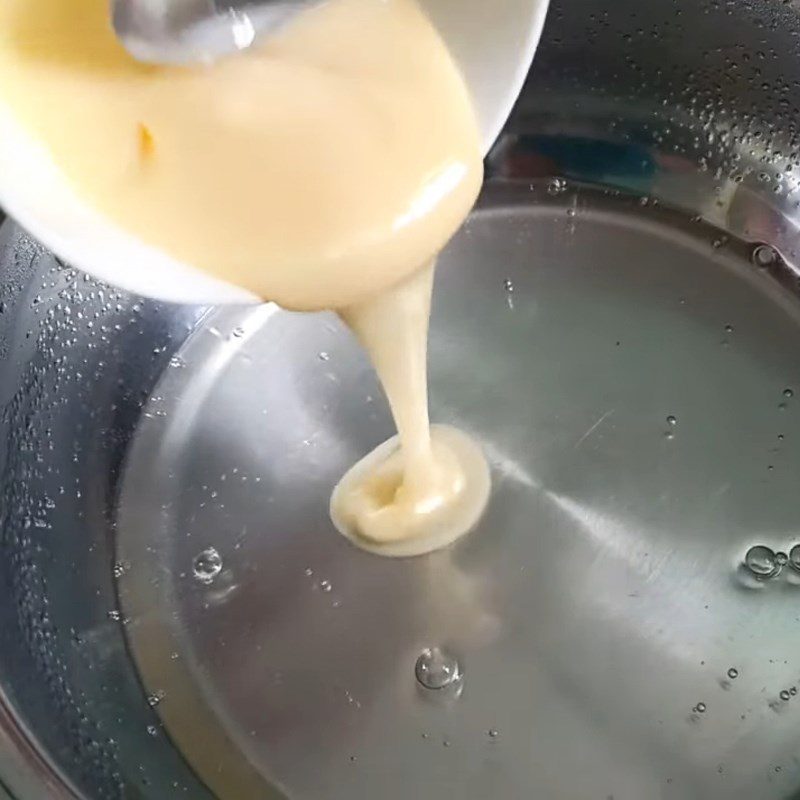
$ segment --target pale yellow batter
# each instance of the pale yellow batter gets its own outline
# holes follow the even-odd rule
[[[208,67],[162,68],[137,64],[119,45],[111,32],[107,0],[2,0],[0,7],[0,97],[47,148],[84,200],[142,239],[177,258],[293,309],[336,308],[368,349],[383,383],[398,426],[401,446],[388,443],[350,471],[333,495],[332,516],[342,532],[369,549],[388,554],[413,554],[443,546],[475,524],[488,498],[488,471],[478,448],[464,434],[428,425],[425,360],[433,260],[466,216],[483,181],[479,134],[466,87],[439,36],[413,0],[334,0],[305,13],[277,37]]]
[[[452,428],[429,425],[426,369],[428,329],[434,268],[432,264],[366,302],[345,309],[340,313],[370,354],[388,398],[398,430],[398,437],[383,444],[350,470],[337,487],[331,500],[331,516],[339,529],[367,549],[389,555],[411,556],[443,547],[470,529],[483,511],[489,496],[489,471],[480,449],[464,434]]]

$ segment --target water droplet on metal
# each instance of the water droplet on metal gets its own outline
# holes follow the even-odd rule
[[[791,696],[789,690],[784,689],[780,693],[779,697],[780,695],[781,700],[785,701],[789,701]]]
[[[217,550],[213,547],[209,547],[197,555],[193,562],[193,573],[195,578],[202,583],[207,584],[211,584],[219,574],[222,569],[222,560]]]
[[[737,668],[731,667],[727,672],[728,677],[732,680],[738,678],[739,673]]]
[[[504,287],[505,291],[509,293],[513,293],[515,288],[513,283],[510,279],[506,278],[504,281]]]
[[[763,579],[771,578],[777,575],[780,571],[780,566],[777,562],[775,553],[771,548],[761,545],[757,545],[750,548],[745,555],[744,560],[744,565],[756,578]]]
[[[332,586],[330,580],[323,580],[320,582],[320,586],[323,592],[328,593],[332,592]]]
[[[549,194],[553,195],[557,195],[562,193],[567,189],[567,185],[566,181],[562,178],[556,177],[551,179],[548,185],[547,190]]]
[[[151,736],[156,736],[158,732],[157,727],[154,725],[148,725],[147,728],[147,733]]]
[[[676,426],[677,422],[677,418],[673,415],[669,415],[666,419],[668,425],[672,427]]]
[[[693,709],[694,712],[699,713],[704,713],[706,710],[706,704],[703,702],[699,702]]]
[[[792,398],[794,395],[794,391],[790,388],[785,388],[783,392],[783,396],[787,398]]]
[[[457,684],[463,680],[463,674],[458,660],[450,652],[438,647],[424,649],[415,663],[415,674],[418,681],[424,688],[432,690],[440,690]]]
[[[326,362],[330,360],[330,356],[328,352],[323,351],[318,354],[319,361],[320,360]]]
[[[785,566],[788,561],[788,557],[786,553],[780,551],[775,554],[775,560],[777,565],[781,567]]]
[[[495,729],[490,729],[488,732],[488,736],[493,739],[498,737],[499,735],[499,731]]]

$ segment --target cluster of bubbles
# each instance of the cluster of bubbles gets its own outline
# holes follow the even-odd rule
[[[758,580],[767,580],[777,578],[787,565],[800,574],[800,544],[795,544],[791,549],[788,555],[782,551],[775,552],[772,548],[765,545],[754,545],[745,554],[743,564],[747,571]]]
[[[787,689],[783,689],[779,694],[779,696],[782,701],[787,702],[793,697],[797,695],[798,691],[796,686],[792,686],[791,688]]]

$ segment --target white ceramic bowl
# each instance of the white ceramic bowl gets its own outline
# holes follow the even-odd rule
[[[29,135],[0,100],[0,206],[33,235],[62,258],[102,280],[139,294],[173,302],[208,304],[261,302],[255,295],[176,260],[131,235],[80,200],[44,148]],[[501,130],[523,84],[543,28],[548,0],[504,0],[500,3],[490,3],[485,0],[420,0],[447,42],[472,92],[487,152]]]

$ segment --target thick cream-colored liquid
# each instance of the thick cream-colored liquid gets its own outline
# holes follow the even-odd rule
[[[483,179],[479,135],[466,87],[437,33],[413,0],[332,0],[303,14],[284,32],[247,51],[204,68],[158,68],[137,63],[126,54],[111,33],[107,0],[4,0],[0,5],[0,97],[50,152],[83,199],[124,228],[175,257],[293,309],[335,308],[369,351],[387,393],[399,431],[399,443],[387,443],[351,470],[334,492],[331,515],[341,531],[363,547],[386,554],[411,555],[442,546],[472,527],[489,497],[488,470],[478,448],[465,435],[448,428],[430,428],[427,410],[426,350],[434,259],[470,210]]]
[[[450,427],[430,427],[428,413],[427,374],[427,341],[434,267],[433,263],[374,298],[343,310],[341,314],[370,354],[388,398],[398,430],[398,437],[382,445],[353,467],[335,489],[331,503],[331,516],[339,530],[361,546],[387,555],[412,556],[443,547],[470,529],[483,511],[489,496],[490,482],[487,464],[478,446],[464,434]]]

